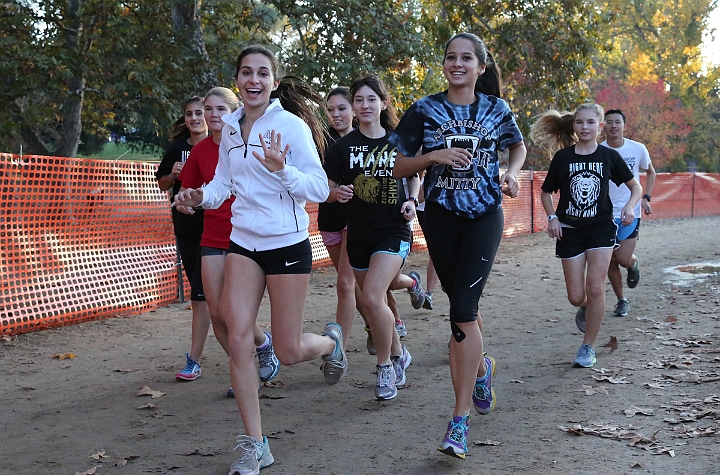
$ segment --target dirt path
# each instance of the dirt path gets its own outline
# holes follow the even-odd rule
[[[365,334],[358,318],[349,345],[350,372],[338,386],[326,386],[317,361],[282,369],[273,386],[260,389],[264,426],[277,462],[262,472],[267,475],[304,474],[367,474],[588,473],[720,474],[720,279],[718,275],[682,286],[671,283],[666,267],[704,262],[720,266],[720,217],[643,222],[638,252],[643,276],[639,288],[628,292],[633,308],[626,319],[610,316],[614,298],[608,284],[608,312],[599,340],[600,345],[617,336],[618,349],[598,348],[598,362],[593,370],[574,369],[569,364],[582,340],[574,324],[574,310],[566,301],[560,264],[553,256],[553,243],[544,233],[503,240],[481,307],[484,316],[486,347],[500,365],[494,382],[499,408],[489,416],[471,418],[470,441],[490,445],[472,445],[466,461],[452,459],[436,451],[452,411],[453,400],[447,357],[447,302],[437,294],[435,311],[413,311],[406,296],[397,294],[409,332],[406,344],[413,356],[406,389],[392,402],[373,401],[374,359],[365,352]],[[138,316],[107,320],[19,336],[0,343],[2,417],[0,423],[0,475],[85,473],[106,474],[225,474],[235,457],[233,441],[241,426],[235,402],[223,396],[229,382],[226,357],[212,336],[205,349],[202,378],[192,383],[176,383],[173,378],[189,345],[190,311],[180,304]],[[306,311],[306,330],[318,332],[334,315],[334,271],[322,270],[313,275]],[[406,268],[424,273],[427,253],[414,254]],[[165,393],[161,398],[135,396],[143,386]],[[52,359],[52,355],[74,353],[75,359]],[[268,324],[267,307],[263,307],[259,322]],[[150,402],[158,407],[141,409]]]

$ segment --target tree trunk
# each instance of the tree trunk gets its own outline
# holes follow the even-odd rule
[[[217,76],[215,67],[210,66],[210,59],[205,44],[200,15],[202,0],[174,0],[172,8],[172,18],[173,30],[177,39],[178,44],[187,49],[191,56],[195,58],[198,62],[199,68],[202,71],[196,84],[199,89],[198,93],[203,94],[209,89],[217,85]]]
[[[82,0],[68,0],[67,25],[65,29],[65,46],[69,57],[77,58],[68,65],[73,74],[67,84],[67,97],[63,105],[63,119],[61,140],[53,155],[71,157],[76,156],[82,129],[82,115],[85,81],[83,63],[79,57],[83,54],[80,50],[80,37],[82,30],[82,23],[78,15]]]

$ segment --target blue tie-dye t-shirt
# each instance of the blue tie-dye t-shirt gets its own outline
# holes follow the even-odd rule
[[[426,169],[424,188],[426,201],[435,202],[458,215],[467,218],[477,218],[500,207],[502,196],[499,180],[499,167],[498,152],[523,141],[523,137],[506,102],[494,96],[476,93],[476,101],[468,106],[449,103],[445,92],[423,98],[412,105],[403,116],[390,140],[405,157],[413,157],[422,148],[423,154],[439,149],[455,147],[467,149],[472,155],[471,165],[462,167],[434,164]]]

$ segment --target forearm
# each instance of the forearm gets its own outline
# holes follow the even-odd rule
[[[173,187],[175,180],[171,173],[170,175],[166,175],[158,179],[158,185],[161,191],[166,191]]]
[[[509,165],[506,173],[510,173],[516,176],[522,167],[524,163],[526,158],[527,150],[523,142],[519,143],[509,148]]]
[[[414,175],[430,166],[434,162],[429,158],[429,154],[411,157],[407,157],[400,153],[398,153],[395,158],[393,170],[393,176],[396,178],[405,178]]]
[[[420,190],[420,185],[421,183],[418,175],[414,175],[407,178],[407,181],[409,197],[416,198],[416,200],[419,196]]]
[[[646,172],[646,181],[645,194],[652,195],[652,193],[656,179],[657,174],[652,165],[650,167]]]
[[[548,216],[555,214],[555,211],[553,201],[552,194],[544,191],[542,191],[541,196],[541,200],[543,207],[545,211]]]

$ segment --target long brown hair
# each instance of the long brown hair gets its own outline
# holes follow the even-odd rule
[[[375,92],[382,101],[387,101],[387,105],[386,109],[381,111],[380,116],[380,122],[382,127],[387,130],[393,131],[399,122],[395,108],[392,103],[392,99],[389,94],[386,86],[382,80],[376,75],[372,74],[368,74],[355,80],[350,88],[351,97],[354,98],[355,94],[365,85]]]
[[[327,143],[325,135],[323,122],[320,117],[324,116],[325,104],[323,97],[313,90],[311,86],[301,79],[293,76],[286,76],[273,52],[261,45],[256,44],[245,47],[238,56],[236,63],[235,79],[238,75],[244,58],[252,54],[261,54],[267,57],[270,61],[274,79],[280,81],[277,89],[271,93],[271,98],[278,98],[284,109],[299,117],[309,126],[320,157],[324,159],[324,153]]]

